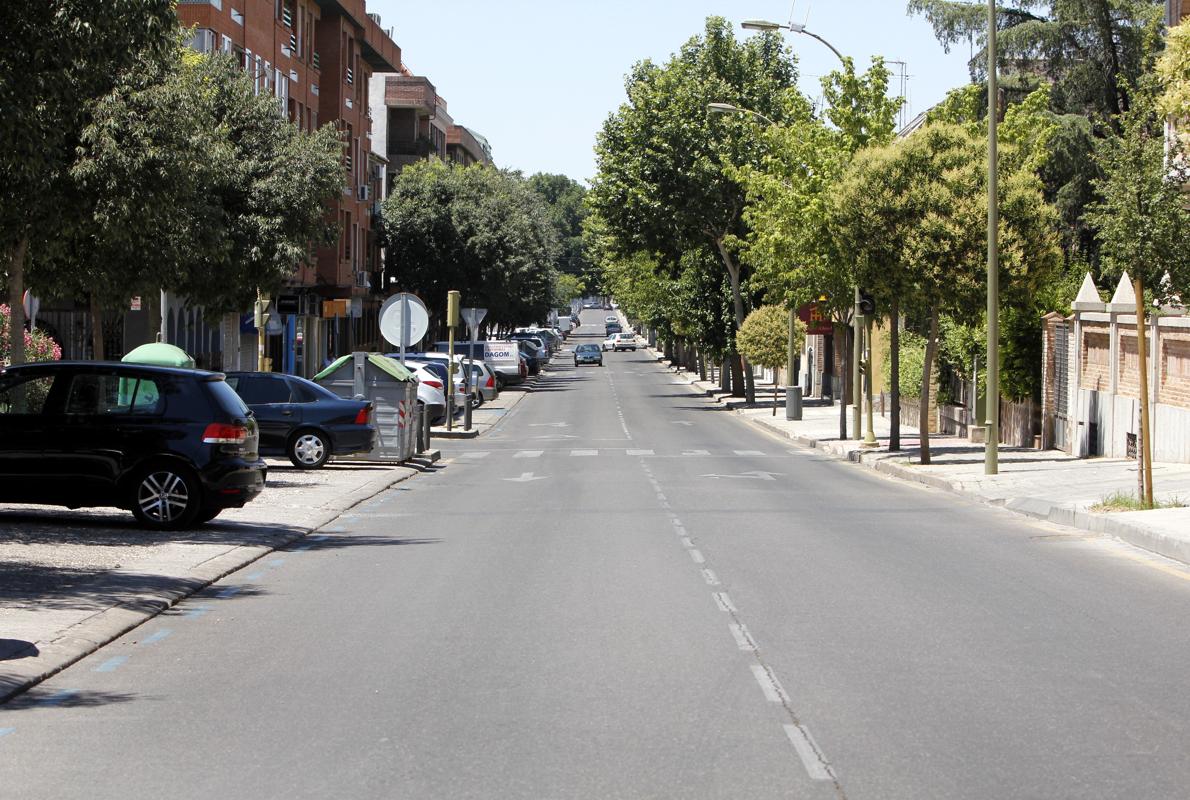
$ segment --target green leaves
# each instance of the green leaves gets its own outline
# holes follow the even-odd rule
[[[749,362],[771,369],[786,365],[789,347],[789,325],[790,313],[788,309],[778,306],[762,306],[749,314],[737,335],[737,346],[740,352]],[[805,324],[799,319],[795,318],[795,349],[800,349],[805,335]]]

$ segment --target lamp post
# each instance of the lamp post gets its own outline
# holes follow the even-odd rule
[[[999,365],[998,350],[999,328],[998,318],[999,284],[997,158],[997,118],[998,110],[996,18],[996,0],[988,0],[988,217],[987,240],[987,352],[986,368],[987,380],[985,406],[985,474],[998,475],[999,405]]]

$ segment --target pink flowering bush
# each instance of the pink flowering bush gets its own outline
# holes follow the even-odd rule
[[[25,358],[27,362],[35,362],[60,360],[62,355],[61,346],[42,330],[36,330],[31,333],[25,330]],[[9,349],[10,335],[9,330],[10,310],[8,305],[0,304],[0,366],[8,364],[10,358]]]

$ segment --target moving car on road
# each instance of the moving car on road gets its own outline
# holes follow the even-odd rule
[[[603,350],[612,349],[615,353],[624,350],[630,350],[634,352],[637,348],[637,344],[635,334],[628,332],[618,332],[610,335],[603,343]]]
[[[602,352],[599,346],[594,344],[587,343],[585,344],[580,344],[575,348],[574,355],[574,365],[576,367],[582,364],[596,364],[601,367],[603,366],[602,356]]]
[[[343,399],[318,384],[296,376],[259,372],[228,372],[226,380],[253,413],[260,427],[260,453],[267,455],[286,455],[296,467],[303,469],[321,468],[333,455],[345,455],[371,451],[375,446],[378,434],[372,418],[372,401]]]
[[[72,508],[109,506],[130,510],[144,527],[170,531],[214,519],[224,508],[241,507],[263,491],[267,467],[258,455],[259,433],[256,419],[220,374],[198,370],[106,362],[50,362],[0,368],[0,501],[56,505]]]

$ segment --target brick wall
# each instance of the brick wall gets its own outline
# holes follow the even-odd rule
[[[1190,409],[1190,332],[1167,333],[1162,334],[1161,344],[1159,382],[1160,380],[1159,397],[1161,403]]]
[[[1118,375],[1117,393],[1121,396],[1126,397],[1139,398],[1139,361],[1138,344],[1136,335],[1121,328],[1117,362]]]
[[[1080,384],[1082,388],[1099,391],[1109,391],[1111,387],[1111,376],[1109,332],[1105,326],[1084,326],[1079,358],[1081,366]]]

